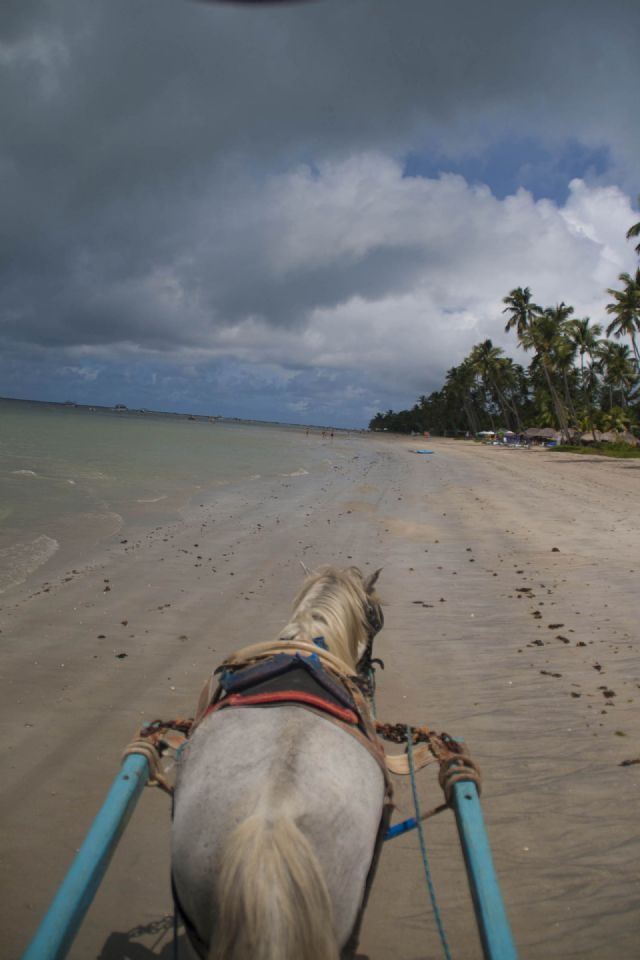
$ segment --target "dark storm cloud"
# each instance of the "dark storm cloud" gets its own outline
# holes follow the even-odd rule
[[[281,261],[279,247],[296,216],[295,209],[283,214],[271,179],[308,163],[311,184],[319,165],[369,151],[396,157],[437,147],[440,156],[480,153],[498,137],[524,135],[553,144],[568,138],[595,147],[608,146],[618,182],[633,190],[639,143],[637,40],[640,16],[637,2],[516,2],[428,4],[424,0],[328,2],[266,8],[187,4],[177,0],[5,0],[0,9],[0,128],[2,329],[7,340],[57,348],[130,344],[151,350],[210,347],[215,332],[254,316],[274,327],[305,326],[314,313],[358,297],[371,301],[393,296],[414,285],[427,258],[432,265],[437,252],[422,239],[385,241],[381,212],[381,239],[339,254]]]

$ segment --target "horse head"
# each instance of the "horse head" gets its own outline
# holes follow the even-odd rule
[[[291,619],[278,636],[280,640],[294,640],[317,643],[321,638],[329,651],[337,656],[364,679],[369,677],[373,662],[372,653],[374,639],[384,623],[380,598],[374,590],[381,570],[365,577],[357,566],[343,568],[327,564],[308,574],[295,601]]]
[[[381,630],[384,624],[384,618],[381,601],[374,588],[381,571],[381,567],[363,581],[363,586],[367,599],[365,610],[367,625],[367,639],[365,647],[360,653],[357,665],[357,674],[369,684],[373,685],[373,670],[376,663],[384,670],[384,664],[381,659],[372,657],[374,639]]]

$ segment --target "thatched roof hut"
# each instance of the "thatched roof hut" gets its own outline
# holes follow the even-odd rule
[[[627,443],[637,445],[639,442],[635,436],[628,431],[604,431],[595,430],[596,442]],[[594,443],[593,433],[590,431],[582,434],[581,439],[582,443]]]
[[[524,431],[524,436],[530,440],[536,440],[547,441],[552,440],[559,441],[561,437],[560,433],[553,428],[547,427],[531,427]]]

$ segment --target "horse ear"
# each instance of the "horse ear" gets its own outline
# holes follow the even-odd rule
[[[382,572],[382,568],[380,568],[364,580],[363,585],[364,589],[367,594],[371,594],[381,572]]]

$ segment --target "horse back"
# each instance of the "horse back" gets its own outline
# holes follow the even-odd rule
[[[225,853],[230,836],[249,818],[258,817],[268,826],[284,819],[295,824],[311,846],[329,895],[336,939],[341,948],[348,941],[358,920],[384,808],[385,781],[377,761],[355,738],[328,719],[302,707],[285,705],[274,707],[245,707],[217,712],[203,720],[181,755],[175,798],[172,849],[173,878],[179,906],[203,943],[209,943],[216,937],[218,893],[217,884],[224,868]]]

